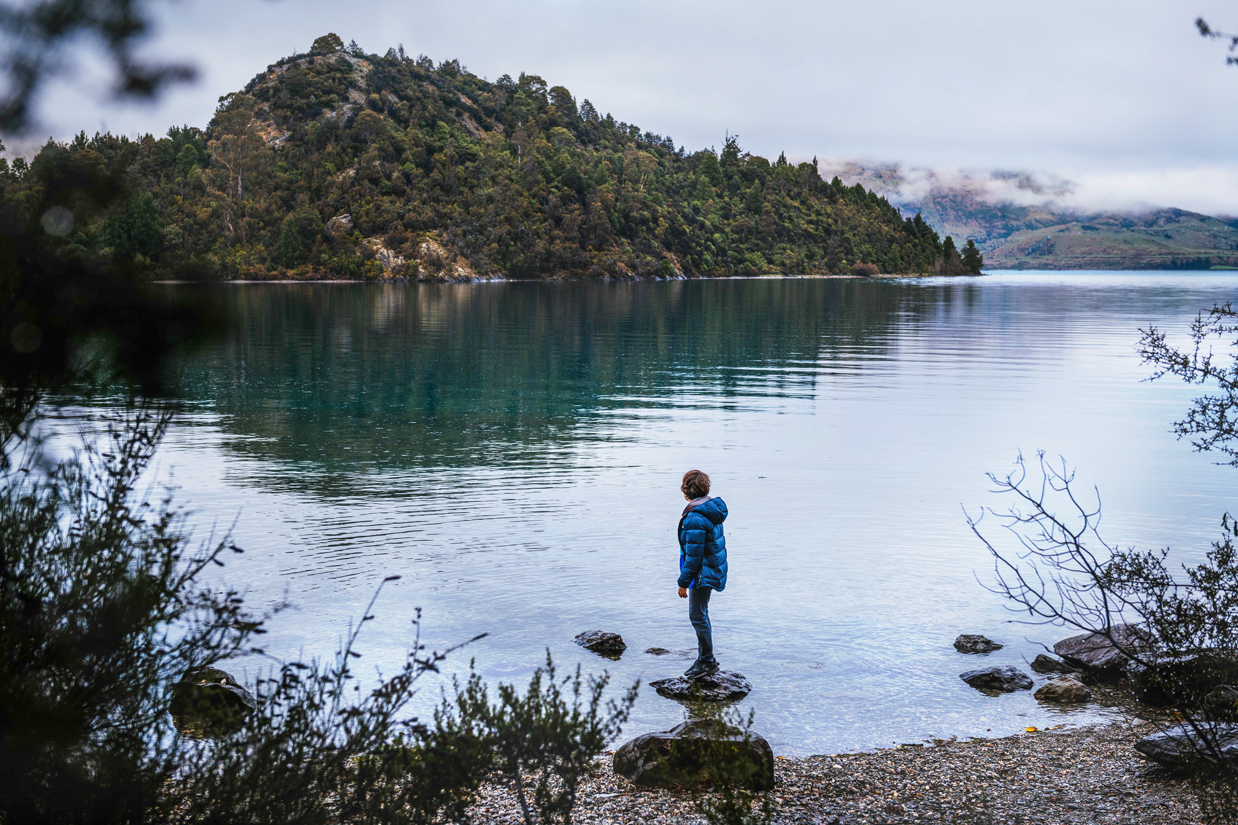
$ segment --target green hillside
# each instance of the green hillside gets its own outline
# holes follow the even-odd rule
[[[720,151],[685,152],[670,139],[621,121],[532,74],[486,82],[452,60],[438,64],[391,50],[379,57],[331,36],[318,39],[310,53],[281,59],[238,92],[224,96],[206,128],[180,127],[138,140],[104,134],[46,146],[29,166],[20,161],[0,167],[6,226],[29,225],[31,204],[59,198],[66,181],[125,192],[119,201],[65,194],[74,218],[61,243],[64,252],[90,261],[134,261],[153,277],[437,279],[601,277],[611,278],[850,273],[858,263],[886,273],[962,273],[960,253],[918,218],[907,220],[884,199],[860,187],[822,181],[814,162],[794,165],[749,154],[731,137]]]

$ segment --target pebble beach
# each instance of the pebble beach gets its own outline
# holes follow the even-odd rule
[[[1133,719],[1097,726],[1030,732],[1000,739],[946,740],[923,746],[903,746],[869,752],[776,759],[775,822],[790,825],[908,825],[912,823],[967,823],[971,825],[1073,825],[1077,823],[1112,823],[1116,825],[1195,825],[1202,822],[1194,792],[1186,782],[1169,776],[1134,750],[1133,743],[1158,729],[1154,722]],[[586,825],[694,825],[702,822],[690,792],[641,788],[614,774],[607,756],[583,787],[572,821]],[[521,823],[515,798],[506,787],[493,784],[485,786],[470,812],[477,823]]]

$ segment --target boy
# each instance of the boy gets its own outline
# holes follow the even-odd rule
[[[689,599],[689,618],[698,638],[698,658],[684,674],[687,679],[696,679],[718,672],[719,666],[713,654],[711,626],[708,611],[710,596],[714,590],[722,591],[726,586],[727,564],[723,523],[727,515],[727,507],[721,499],[709,497],[710,481],[709,476],[698,470],[691,470],[682,477],[681,490],[688,502],[681,517],[677,531],[680,548],[680,573],[677,583],[679,597]]]

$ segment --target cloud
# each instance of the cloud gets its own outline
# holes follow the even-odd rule
[[[935,192],[962,191],[990,203],[1040,207],[1055,211],[1083,213],[1108,212],[1142,212],[1158,208],[1173,207],[1211,215],[1238,215],[1238,166],[1206,166],[1151,169],[1082,171],[1068,177],[1041,171],[1014,171],[912,166],[894,162],[869,161],[861,158],[819,158],[819,169],[826,180],[836,175],[847,185],[858,183],[886,197],[893,204],[908,207],[918,205]]]

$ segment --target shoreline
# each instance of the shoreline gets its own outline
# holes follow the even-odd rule
[[[783,825],[909,825],[923,822],[1028,825],[1080,825],[1084,823],[1194,825],[1201,822],[1198,803],[1189,783],[1172,777],[1133,750],[1133,742],[1159,728],[1156,722],[1134,718],[1104,724],[1020,734],[999,739],[937,740],[933,745],[898,747],[865,752],[775,759],[774,822]],[[609,752],[582,785],[572,821],[586,825],[699,825],[692,792],[643,788],[613,774]],[[476,821],[504,825],[521,822],[514,796],[500,783],[485,783],[469,810]]]
[[[596,278],[482,278],[463,280],[422,280],[403,278],[394,278],[377,280],[355,279],[295,279],[291,278],[220,280],[205,281],[166,279],[150,281],[151,284],[166,285],[297,284],[365,284],[369,285],[410,284],[472,285],[477,284],[526,283],[551,284],[576,283],[644,283],[703,282],[733,280],[846,280],[861,281],[902,280],[934,278],[965,279],[988,277],[989,273],[981,273],[977,275],[940,276],[929,274],[881,274],[870,276],[848,274],[830,275],[742,275],[684,278],[638,278],[630,279]]]

